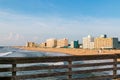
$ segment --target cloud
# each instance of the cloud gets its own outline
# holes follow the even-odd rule
[[[11,40],[15,38],[12,36],[14,36],[12,32],[10,32],[7,39],[5,40]]]
[[[118,36],[119,38],[120,20],[120,19],[106,18],[97,18],[93,17],[79,16],[71,16],[71,18],[68,18],[56,16],[50,16],[50,15],[46,17],[47,16],[32,16],[20,14],[16,14],[12,12],[8,12],[0,11],[0,34],[3,35],[4,35],[2,40],[0,40],[0,44],[3,44],[3,41],[6,40],[6,44],[9,43],[18,45],[21,44],[25,43],[27,41],[35,41],[39,42],[51,37],[59,38],[63,38],[66,37],[73,40],[75,39],[79,39],[79,41],[83,37],[89,34],[96,36],[96,35],[98,36],[101,34],[107,34],[113,36]],[[9,36],[8,34],[9,32]]]
[[[24,42],[25,44],[25,40],[24,36],[21,35],[17,33],[9,32],[11,33],[3,35],[1,40],[0,41],[1,45],[23,45]]]
[[[17,34],[16,33],[15,38],[14,40],[19,41],[19,40],[22,41],[20,40],[24,41],[25,38],[23,38],[25,37],[19,34]]]

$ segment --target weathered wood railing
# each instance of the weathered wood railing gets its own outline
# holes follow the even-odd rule
[[[120,71],[120,65],[119,67],[120,61],[119,63],[120,54],[111,54],[101,55],[97,54],[99,55],[92,55],[74,56],[70,56],[52,57],[33,57],[29,58],[11,57],[1,57],[0,60],[0,80],[20,80],[31,79],[35,79],[39,78],[39,80],[44,80],[41,78],[46,78],[46,80],[49,80],[51,77],[51,80],[57,80],[55,79],[62,80],[94,80],[115,79],[120,78],[119,69]]]

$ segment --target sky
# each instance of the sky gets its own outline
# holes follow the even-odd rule
[[[28,41],[32,41],[38,43],[44,42],[46,39],[51,38],[55,38],[59,39],[64,38],[68,38],[70,42],[71,41],[74,40],[79,40],[81,44],[82,42],[82,38],[88,36],[86,35],[91,35],[95,37],[97,37],[102,34],[107,34],[109,38],[110,37],[116,37],[120,38],[120,4],[119,6],[120,0],[0,0],[0,45],[3,46],[20,45],[24,45]]]

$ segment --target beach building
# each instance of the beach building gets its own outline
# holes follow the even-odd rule
[[[93,46],[97,49],[115,49],[119,48],[119,43],[118,38],[107,38],[107,36],[106,35],[102,35],[99,37],[95,38],[94,42],[95,46]]]
[[[47,39],[46,42],[46,47],[53,48],[57,46],[57,40],[55,39]]]
[[[94,49],[94,38],[92,36],[88,35],[88,36],[83,38],[83,48],[86,49]]]
[[[45,42],[44,42],[40,44],[39,47],[44,48],[47,46]]]
[[[36,47],[36,44],[33,42],[27,42],[26,47]]]
[[[71,44],[71,48],[79,48],[79,41],[78,40],[76,41],[72,41]]]
[[[68,47],[68,39],[64,38],[65,39],[61,39],[57,40],[57,47],[60,48]]]

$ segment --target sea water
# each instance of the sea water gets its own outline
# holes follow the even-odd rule
[[[8,47],[0,47],[0,57],[36,57],[51,56],[70,56],[70,55],[61,53],[57,53],[51,52],[53,53],[49,52],[42,52],[32,51],[24,50],[16,48]],[[62,70],[56,69],[52,70],[48,71],[50,70],[43,70],[41,71],[37,70],[33,71],[29,71],[17,72],[17,75],[21,75],[25,74],[29,75],[30,74],[37,74],[41,73],[56,72],[60,72],[64,71],[63,72],[67,70],[65,69]],[[43,65],[62,65],[66,63],[64,62],[58,62],[54,63],[47,63],[33,64],[21,64],[17,65],[18,67],[25,66],[30,66],[41,65],[45,66]],[[65,78],[65,76],[62,76],[58,77],[50,77],[35,79],[26,79],[29,80],[61,80]],[[87,77],[96,75],[107,74],[111,74],[109,73],[105,72],[100,74],[98,73],[99,74],[94,73],[96,74],[92,73],[94,74],[88,74],[84,75],[84,74],[77,75],[73,75],[73,77],[77,78],[78,76],[81,77]],[[8,72],[6,74],[6,72],[4,73],[0,73],[0,76],[11,76],[12,74]],[[78,62],[73,62],[73,64],[75,64],[86,63],[83,61],[76,61]],[[0,65],[0,68],[5,67],[11,67],[11,65]],[[78,71],[76,70],[87,69],[85,68],[80,68],[74,69],[73,67],[73,70]],[[92,67],[93,69],[96,67]],[[109,80],[111,79],[106,79]]]

